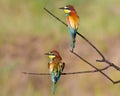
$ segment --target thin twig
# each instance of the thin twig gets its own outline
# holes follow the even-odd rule
[[[67,72],[60,74],[63,75],[71,75],[75,74],[73,75],[78,74],[91,73],[100,72],[97,70],[91,70],[89,71],[85,71],[73,72],[69,72],[65,73]],[[22,72],[23,74],[36,75],[51,75],[48,73],[36,73],[26,72]],[[99,70],[103,71],[109,68],[111,66],[106,66],[106,67],[99,69]]]
[[[105,59],[106,60],[102,62],[105,62],[109,65],[113,67],[117,70],[120,71],[120,67],[119,67],[113,63],[112,63],[109,61]]]
[[[25,72],[21,72],[24,74],[35,75],[51,75],[48,73],[37,73]]]
[[[43,9],[47,12],[59,21],[66,26],[69,26],[67,24],[57,17],[45,8]]]
[[[96,60],[100,62],[100,61],[104,61],[105,59],[105,58],[101,52],[93,45],[90,41],[81,34],[78,32],[76,33],[81,37],[93,47],[102,58],[102,60]]]

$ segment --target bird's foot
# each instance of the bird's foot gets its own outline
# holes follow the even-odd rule
[[[72,48],[71,47],[70,52],[73,52],[75,50]]]

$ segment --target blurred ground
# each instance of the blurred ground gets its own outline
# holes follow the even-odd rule
[[[69,72],[87,70],[92,70],[92,68],[79,59],[69,52],[70,46],[69,34],[67,28],[45,12],[42,8],[46,7],[59,17],[65,21],[65,17],[63,12],[57,9],[58,8],[67,4],[71,4],[75,6],[76,9],[80,16],[81,21],[79,27],[79,32],[81,33],[97,46],[105,56],[109,60],[119,66],[120,66],[120,50],[119,52],[120,44],[120,9],[120,0],[105,0],[107,1],[101,0],[102,1],[93,0],[88,2],[87,0],[71,1],[49,1],[45,0],[44,2],[41,0],[34,1],[30,0],[26,1],[5,0],[1,0],[0,3],[0,48],[0,96],[52,96],[51,87],[52,83],[49,76],[30,76],[22,74],[23,71],[30,72],[48,72],[47,65],[48,57],[44,56],[44,53],[54,49],[56,49],[60,52],[64,62],[66,62],[66,66],[64,72]],[[61,77],[57,85],[57,90],[55,95],[60,96],[64,94],[66,96],[79,96],[77,95],[84,96],[119,96],[120,84],[114,85],[99,73],[92,74],[70,75]],[[76,47],[75,51],[81,56],[82,56],[94,64],[98,67],[101,68],[105,66],[105,64],[95,62],[96,59],[100,58],[96,52],[83,40],[79,37],[77,37]],[[120,80],[120,72],[119,72],[112,68],[105,71],[109,76],[115,80]]]

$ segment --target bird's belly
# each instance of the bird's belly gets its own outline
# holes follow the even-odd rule
[[[52,64],[50,64],[49,69],[50,73],[53,71],[54,67],[54,65]]]
[[[57,65],[53,63],[51,63],[49,67],[49,71],[52,72],[55,70],[57,70]]]
[[[79,19],[75,16],[69,16],[68,18],[69,22],[69,26],[73,28],[74,30],[78,28]]]

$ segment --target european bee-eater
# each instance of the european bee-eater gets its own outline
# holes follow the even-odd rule
[[[62,62],[62,58],[59,53],[58,51],[54,50],[52,51],[48,52],[50,53],[45,53],[46,56],[47,54],[49,58],[48,67],[49,71],[51,75],[51,79],[53,83],[52,89],[53,95],[55,92],[56,88],[56,84],[58,81],[65,66],[65,64],[66,63]]]
[[[59,8],[59,9],[63,9],[66,16],[66,20],[69,30],[72,44],[71,42],[72,51],[71,49],[72,52],[75,47],[75,42],[76,34],[78,29],[79,21],[79,16],[78,16],[76,11],[72,5],[67,5],[67,6]]]

